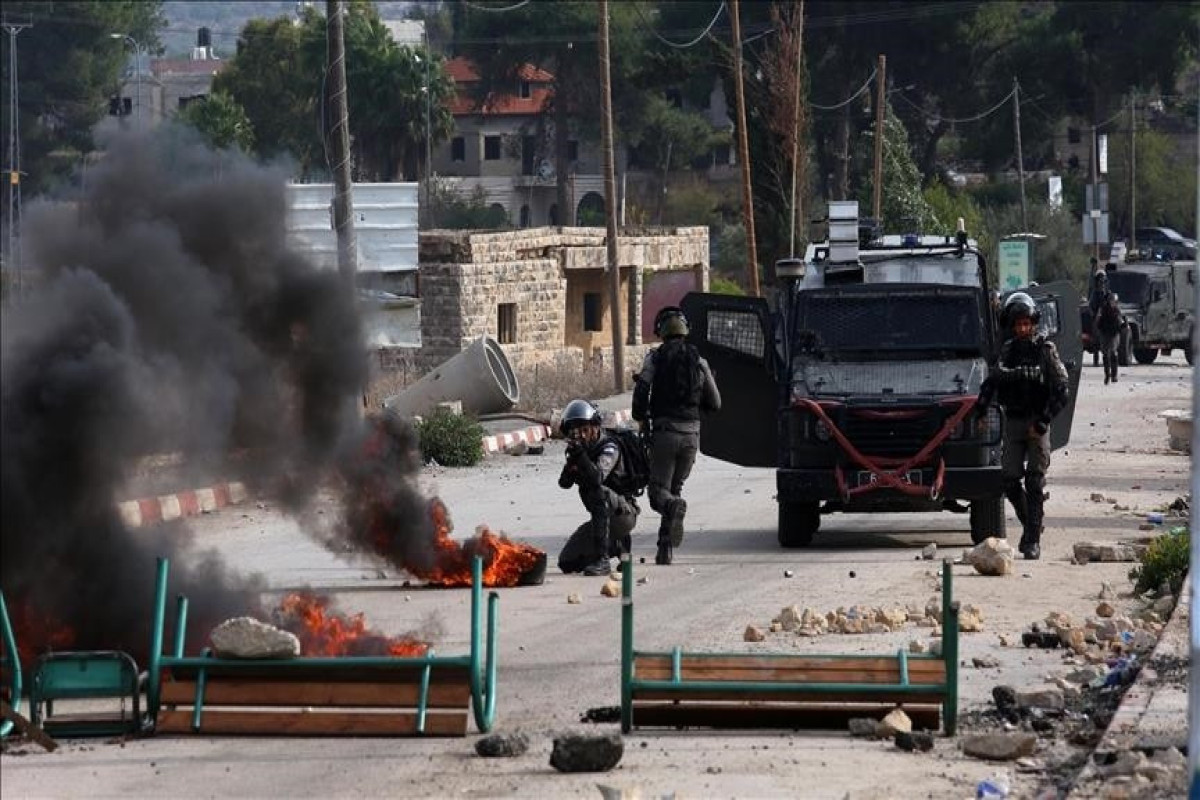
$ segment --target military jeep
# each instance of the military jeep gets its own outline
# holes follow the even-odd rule
[[[1005,535],[1000,454],[1004,417],[996,406],[974,413],[980,386],[995,366],[1002,340],[995,296],[988,286],[985,261],[966,236],[865,236],[851,242],[833,214],[857,215],[832,205],[830,226],[845,238],[809,247],[805,258],[778,265],[779,287],[769,299],[689,293],[681,303],[690,323],[689,338],[713,367],[722,392],[723,408],[706,419],[701,432],[701,452],[743,466],[776,468],[779,545],[787,547],[809,546],[825,513],[953,510],[969,514],[972,540]],[[1071,378],[1071,402],[1051,427],[1055,449],[1068,442],[1081,366],[1078,295],[1066,281],[1029,289],[1040,307],[1042,332],[1057,343]]]

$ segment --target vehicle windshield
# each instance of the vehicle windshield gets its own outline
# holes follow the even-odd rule
[[[1118,295],[1120,302],[1138,305],[1143,305],[1148,302],[1150,285],[1149,278],[1145,273],[1119,270],[1108,273],[1108,285],[1110,290]]]
[[[977,258],[972,252],[959,257],[956,253],[951,255],[906,257],[874,261],[864,258],[863,283],[902,283],[951,285],[975,287],[979,285],[979,267]]]
[[[795,331],[795,351],[821,358],[843,360],[885,359],[900,355],[910,357],[915,353],[942,355],[971,356],[985,352],[985,339],[977,291],[941,288],[875,289],[859,286],[801,292]]]

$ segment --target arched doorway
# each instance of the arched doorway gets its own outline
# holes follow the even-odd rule
[[[581,199],[577,208],[577,224],[582,227],[603,227],[606,223],[604,198],[597,192],[588,192]]]
[[[519,214],[519,226],[522,228],[530,227],[531,223],[531,212],[530,207],[527,203],[521,206]]]
[[[556,204],[552,204],[549,209],[548,214],[548,224],[551,226],[557,226],[560,224],[558,218],[558,208]]]

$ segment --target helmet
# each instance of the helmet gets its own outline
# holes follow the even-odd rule
[[[581,399],[575,399],[570,402],[564,410],[560,424],[562,435],[567,436],[574,430],[588,423],[599,425],[603,422],[600,411],[589,401]]]
[[[1040,319],[1040,313],[1034,300],[1024,292],[1015,292],[1006,299],[1003,314],[1010,325],[1020,318],[1029,317],[1036,325]]]
[[[654,321],[654,332],[660,339],[675,336],[687,336],[689,331],[687,320],[680,308],[676,306],[668,306],[661,309],[657,314]]]

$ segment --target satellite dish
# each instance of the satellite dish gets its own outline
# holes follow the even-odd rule
[[[542,159],[539,164],[537,170],[538,177],[543,180],[549,180],[553,178],[555,174],[555,171],[553,166],[548,160]]]

